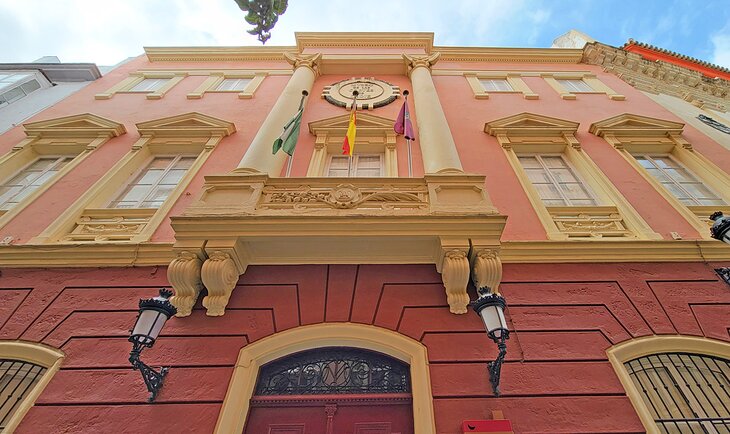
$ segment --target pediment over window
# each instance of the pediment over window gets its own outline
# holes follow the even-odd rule
[[[208,137],[213,135],[224,136],[228,136],[236,131],[235,125],[230,122],[196,112],[183,114],[139,123],[135,124],[141,135],[148,135],[156,137]]]
[[[681,135],[684,125],[683,123],[626,113],[593,123],[590,127],[589,132],[598,136],[603,137],[607,134],[611,134],[615,137],[651,137],[664,138],[673,135]]]
[[[489,134],[495,136],[501,135],[530,137],[538,136],[557,137],[561,137],[565,134],[575,134],[580,123],[557,118],[525,112],[485,123],[484,131]]]
[[[393,129],[395,121],[390,119],[362,112],[357,112],[357,136],[379,136],[391,134],[395,137],[395,133]],[[311,122],[309,124],[309,131],[313,134],[319,136],[326,132],[329,135],[344,136],[348,128],[350,113],[342,115]]]
[[[94,137],[106,135],[110,137],[115,137],[127,132],[123,124],[103,117],[88,113],[83,114],[68,116],[23,124],[26,134],[31,137],[51,138],[74,137],[72,138],[89,137]]]

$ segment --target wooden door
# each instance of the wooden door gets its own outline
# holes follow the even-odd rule
[[[245,434],[413,434],[412,404],[408,365],[382,354],[356,349],[333,347],[318,349],[292,355],[263,366],[260,371],[255,395],[251,400]]]

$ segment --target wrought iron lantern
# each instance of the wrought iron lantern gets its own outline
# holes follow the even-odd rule
[[[716,239],[724,242],[730,244],[730,218],[725,216],[722,211],[717,211],[710,216],[710,220],[713,220],[714,222],[710,230],[712,237]]]
[[[499,388],[501,369],[502,364],[506,355],[506,340],[509,339],[509,332],[504,314],[504,310],[506,307],[506,302],[504,298],[498,294],[492,293],[489,287],[478,288],[479,297],[472,304],[473,309],[481,318],[485,326],[488,335],[497,345],[499,353],[495,361],[488,363],[488,367],[491,383],[495,396],[499,396],[500,392]]]
[[[177,309],[170,303],[169,299],[174,293],[162,287],[159,291],[159,296],[149,299],[140,299],[139,304],[139,313],[134,327],[128,340],[134,345],[130,353],[129,360],[134,370],[139,370],[150,394],[148,401],[153,402],[162,386],[169,367],[162,367],[159,373],[141,361],[140,356],[143,348],[152,348],[166,321],[177,313]]]

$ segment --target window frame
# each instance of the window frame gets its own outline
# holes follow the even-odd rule
[[[595,73],[584,71],[571,71],[569,72],[546,72],[540,74],[543,79],[560,95],[561,99],[568,100],[573,100],[577,99],[576,94],[606,94],[611,100],[618,101],[623,101],[626,99],[624,95],[619,94],[612,89],[597,77]],[[560,83],[560,80],[582,80],[591,90],[589,91],[579,91],[568,89]]]
[[[606,350],[606,354],[628,397],[648,434],[660,434],[661,432],[655,422],[654,418],[644,400],[642,392],[637,388],[624,364],[629,361],[646,356],[663,353],[686,353],[723,358],[727,359],[730,352],[730,343],[704,337],[678,335],[674,336],[658,336],[654,335],[632,339],[613,346]]]
[[[519,161],[523,171],[527,174],[527,170],[519,159],[522,157],[534,157],[550,179],[551,185],[555,186],[565,205],[544,205],[547,207],[555,207],[559,206],[568,207],[595,206],[601,206],[601,198],[595,193],[591,187],[583,178],[578,171],[570,162],[563,153],[551,152],[542,153],[538,152],[516,152]],[[574,179],[583,187],[590,198],[595,203],[592,205],[576,205],[572,204],[572,200],[589,200],[587,199],[569,199],[560,187],[560,183],[551,172],[549,167],[543,161],[543,157],[555,157],[559,158],[564,162]],[[531,180],[530,181],[537,193],[539,198],[545,203]]]
[[[199,113],[193,112],[136,124],[141,137],[132,146],[131,150],[47,228],[39,235],[29,240],[30,244],[50,244],[112,242],[137,243],[147,241],[157,229],[214,149],[223,138],[235,132],[235,124]],[[128,181],[141,171],[155,155],[191,154],[197,157],[181,180],[159,208],[107,208],[108,204],[126,187]],[[110,230],[100,230],[96,236],[84,228],[88,226],[104,227],[109,226]]]
[[[83,114],[29,123],[23,125],[27,137],[15,146],[6,154],[0,157],[0,173],[12,173],[11,177],[4,178],[3,182],[15,175],[37,159],[47,156],[67,156],[72,158],[64,167],[42,185],[29,194],[9,210],[0,210],[0,228],[6,224],[76,167],[84,161],[91,153],[111,139],[127,132],[123,124],[91,114]]]
[[[13,207],[5,209],[0,208],[0,213],[6,212],[24,201],[26,197],[30,196],[37,190],[44,187],[45,184],[55,182],[56,178],[66,165],[71,163],[76,156],[70,155],[62,155],[39,155],[34,159],[26,164],[25,166],[8,177],[0,180],[0,188],[4,188],[10,180],[27,171],[35,163],[43,159],[53,159],[56,161],[48,167],[40,171],[39,174],[33,182],[51,170],[52,167],[56,165],[62,160],[68,159],[65,165],[55,172],[52,176],[39,185],[27,195],[15,203]],[[27,188],[33,185],[32,181],[31,183],[17,193],[14,197],[21,193]],[[3,201],[0,197],[0,207],[4,206],[10,199]]]
[[[253,70],[219,70],[217,71],[210,71],[207,79],[192,92],[187,94],[187,99],[201,99],[207,93],[220,93],[224,94],[237,93],[239,99],[250,99],[254,97],[255,93],[263,81],[270,73],[269,71]],[[250,80],[242,90],[221,90],[217,88],[227,79],[248,79]]]
[[[606,140],[650,185],[694,227],[703,239],[712,239],[709,230],[712,224],[709,215],[716,210],[730,213],[730,176],[693,148],[692,144],[685,140],[682,136],[684,124],[681,123],[627,113],[593,123],[589,128],[589,132]],[[701,182],[728,205],[688,206],[683,204],[641,165],[633,154],[667,154],[680,163]],[[629,129],[626,125],[632,125]]]
[[[376,178],[383,177],[385,173],[385,153],[361,153],[357,152],[352,155],[353,161],[349,168],[347,178],[355,178],[360,176],[356,176],[358,169],[357,165],[361,157],[367,157],[378,156],[380,164],[379,163],[380,172],[378,176],[367,177],[370,178]],[[324,173],[324,177],[330,177],[329,174],[330,169],[333,158],[344,156],[340,155],[329,153],[327,157],[327,164]]]
[[[38,71],[32,70],[15,70],[11,71],[5,70],[0,72],[1,74],[10,73],[11,75],[20,74],[27,74],[28,76],[15,82],[3,89],[0,89],[0,96],[16,88],[20,88],[24,95],[10,102],[4,102],[0,101],[0,109],[16,102],[39,90],[45,89],[51,87],[52,83],[42,74]],[[22,88],[22,86],[34,80],[38,82],[39,88],[29,92]]]
[[[158,181],[154,184],[154,187],[159,186],[159,183],[170,170],[172,170],[174,164],[183,158],[193,158],[197,159],[198,155],[195,153],[183,153],[171,154],[152,154],[135,173],[131,175],[128,179],[135,180],[140,177],[144,170],[148,168],[151,163],[157,158],[173,158],[173,162],[166,168]],[[112,197],[107,204],[105,208],[108,209],[135,209],[142,208],[159,209],[157,208],[144,207],[140,206],[127,208],[120,208],[113,206],[114,202],[120,202],[119,198],[127,189],[131,184],[131,182],[127,182],[122,184],[116,193]],[[190,166],[181,180],[184,179],[190,169]],[[142,200],[138,201],[140,205],[146,201],[144,198]],[[153,192],[151,191],[145,195],[145,198]]]
[[[617,241],[641,239],[661,239],[661,235],[654,232],[630,204],[618,191],[598,167],[582,150],[580,143],[575,136],[579,123],[530,113],[522,113],[486,123],[484,131],[489,134],[495,136],[537,215],[546,231],[547,238],[551,240],[608,240]],[[532,153],[560,155],[586,187],[594,196],[597,206],[546,206],[519,161],[518,154],[530,154]]]
[[[6,359],[17,360],[43,366],[46,370],[38,381],[19,404],[6,424],[4,431],[9,433],[14,431],[53,377],[58,371],[65,358],[65,354],[61,350],[42,344],[17,340],[15,341],[0,341],[0,359]]]
[[[155,100],[163,98],[165,94],[169,91],[188,75],[187,71],[138,71],[129,74],[129,76],[108,89],[104,92],[96,94],[94,99],[101,100],[111,99],[114,95],[121,93],[138,94],[145,94],[146,99]],[[138,90],[133,90],[134,87],[147,79],[167,79],[167,82],[158,88],[150,91]]]
[[[539,95],[531,90],[531,89],[521,78],[530,74],[527,72],[503,71],[467,71],[462,74],[467,80],[473,92],[476,99],[489,99],[490,93],[505,94],[521,93],[524,99],[532,100],[539,99]],[[487,90],[480,80],[491,80],[495,79],[504,80],[510,85],[512,89],[508,91]]]

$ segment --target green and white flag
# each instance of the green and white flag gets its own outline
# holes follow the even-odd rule
[[[284,152],[291,156],[293,155],[297,141],[299,133],[303,111],[303,108],[300,108],[296,115],[284,126],[284,130],[281,135],[277,138],[273,144],[273,154],[276,154],[279,150],[283,148]]]

